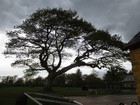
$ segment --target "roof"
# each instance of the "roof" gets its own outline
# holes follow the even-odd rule
[[[133,75],[128,75],[120,82],[134,82],[135,80]]]
[[[140,45],[140,32],[139,32],[125,45],[124,49],[135,49],[140,48],[139,43]]]

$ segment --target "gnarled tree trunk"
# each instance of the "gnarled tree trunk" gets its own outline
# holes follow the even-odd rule
[[[44,91],[52,91],[53,89],[53,82],[55,78],[56,78],[55,73],[49,73],[49,74],[46,80],[44,87]]]

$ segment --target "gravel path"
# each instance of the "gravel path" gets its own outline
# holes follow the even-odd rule
[[[106,95],[104,96],[92,96],[80,97],[72,96],[74,97],[70,97],[68,98],[73,99],[77,101],[78,101],[84,105],[120,105],[118,104],[123,102],[125,105],[132,105],[130,104],[134,101],[138,103],[139,103],[136,96],[134,95]],[[133,105],[135,105],[134,103]]]

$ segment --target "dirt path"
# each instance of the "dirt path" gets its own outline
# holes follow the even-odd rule
[[[134,95],[108,95],[104,96],[93,96],[79,97],[70,97],[68,98],[73,99],[77,101],[78,101],[84,105],[120,105],[118,104],[123,102],[125,105],[132,105],[130,104],[134,101],[138,103],[137,97]]]

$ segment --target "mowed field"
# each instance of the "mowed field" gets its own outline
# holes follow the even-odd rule
[[[67,97],[73,98],[78,101],[84,103],[88,103],[89,101],[90,105],[92,104],[91,103],[94,103],[102,102],[98,100],[100,99],[101,101],[101,99],[104,100],[103,102],[107,100],[106,96],[109,95],[109,93],[102,93],[105,91],[101,90],[103,91],[100,90],[100,93],[98,92],[100,94],[96,95],[92,95],[90,94],[86,91],[82,91],[81,88],[77,88],[63,87],[56,87],[52,89],[55,91],[51,92],[46,92],[49,94],[63,95]],[[43,88],[41,87],[1,87],[0,90],[0,105],[15,105],[17,96],[21,94],[30,92],[37,93],[43,93]],[[131,94],[136,96],[135,92],[125,92],[125,94],[126,96]],[[124,91],[123,93],[117,94],[112,94],[116,97],[116,95],[120,97],[119,95],[124,95]],[[129,99],[125,99],[128,100],[132,99],[131,102],[133,101],[133,100],[130,95]],[[109,97],[109,102],[111,98],[112,99],[114,100],[115,98],[112,98],[112,95],[110,99]],[[105,95],[105,98],[102,97],[104,97]],[[95,101],[97,102],[94,102]]]

